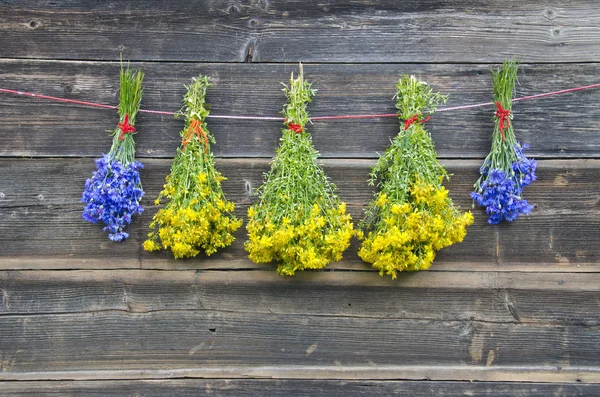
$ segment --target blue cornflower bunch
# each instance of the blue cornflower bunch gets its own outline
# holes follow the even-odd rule
[[[529,215],[533,207],[522,197],[523,189],[537,179],[535,173],[537,165],[535,159],[529,159],[523,154],[524,150],[528,148],[528,144],[522,147],[518,146],[514,148],[518,158],[511,166],[511,170],[507,172],[497,168],[491,170],[487,167],[483,167],[480,171],[483,179],[477,191],[471,193],[471,196],[478,205],[486,208],[486,212],[489,216],[488,223],[493,224],[497,224],[504,219],[510,222],[516,220],[519,215]]]
[[[131,223],[133,215],[143,213],[143,208],[140,203],[144,193],[141,185],[139,169],[143,168],[142,163],[135,161],[128,164],[124,164],[107,154],[96,160],[97,170],[92,174],[92,178],[86,180],[85,187],[81,200],[87,204],[83,212],[83,218],[87,221],[93,223],[103,222],[106,226],[102,230],[109,233],[108,238],[113,241],[122,241],[130,236],[122,230]]]
[[[518,65],[515,60],[505,62],[500,69],[491,72],[497,109],[495,115],[496,123],[492,139],[492,147],[480,170],[480,177],[475,186],[475,191],[471,193],[471,197],[479,205],[486,208],[486,212],[489,216],[488,224],[497,224],[503,220],[511,222],[517,219],[519,215],[528,215],[534,207],[523,198],[523,189],[537,179],[535,173],[537,166],[536,160],[525,157],[524,151],[530,147],[526,144],[522,146],[516,139],[511,121],[512,117],[511,109],[513,92],[516,82]]]
[[[141,102],[143,73],[139,71],[128,70],[121,70],[120,79],[120,103],[119,107],[120,121],[113,132],[113,142],[110,152],[95,161],[97,170],[92,173],[92,177],[86,180],[85,187],[81,200],[86,204],[82,215],[84,220],[95,224],[101,222],[105,224],[103,231],[108,232],[109,239],[113,241],[121,241],[129,237],[128,233],[124,232],[124,228],[132,222],[132,216],[143,212],[141,201],[144,194],[141,184],[139,170],[143,168],[143,164],[135,160],[135,143],[132,135],[137,131],[133,126]]]

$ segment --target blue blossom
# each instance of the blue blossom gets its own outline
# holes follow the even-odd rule
[[[522,196],[524,187],[529,185],[537,179],[535,172],[537,167],[537,162],[533,159],[529,159],[524,155],[524,150],[528,148],[528,144],[521,147],[518,143],[515,147],[516,161],[510,165],[510,169],[504,170],[497,168],[490,169],[490,164],[486,163],[480,168],[481,178],[481,182],[475,192],[470,193],[472,198],[478,205],[486,208],[486,213],[489,215],[488,224],[497,224],[503,220],[512,221],[516,220],[519,215],[529,215],[533,207]]]
[[[144,193],[141,187],[139,170],[143,168],[142,163],[135,161],[126,165],[108,155],[104,155],[95,161],[97,170],[93,172],[92,177],[86,180],[85,187],[81,200],[86,204],[82,216],[86,221],[96,224],[102,222],[106,225],[102,230],[109,233],[108,238],[113,241],[121,241],[129,237],[128,233],[123,231],[126,226],[131,223],[133,215],[143,213],[143,208],[140,203]]]

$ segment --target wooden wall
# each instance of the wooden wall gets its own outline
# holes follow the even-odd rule
[[[149,254],[140,249],[153,213],[152,202],[161,187],[180,138],[181,120],[145,114],[138,117],[138,156],[147,165],[143,173],[146,212],[129,227],[131,238],[121,245],[110,242],[100,228],[82,221],[80,194],[97,158],[111,146],[106,130],[115,128],[116,112],[0,94],[0,396],[198,396],[343,396],[354,395],[599,396],[600,384],[600,90],[583,92],[515,104],[513,122],[519,139],[532,145],[530,153],[539,160],[539,179],[525,193],[536,209],[515,223],[488,227],[483,211],[474,209],[476,220],[463,243],[443,250],[430,271],[400,275],[397,280],[381,278],[356,256],[356,240],[341,261],[320,272],[306,272],[289,279],[278,276],[271,265],[255,265],[243,252],[244,229],[233,246],[213,256],[174,261],[167,253]],[[189,79],[203,72],[213,78],[214,87],[208,95],[214,114],[277,115],[285,100],[280,84],[303,61],[306,76],[319,91],[310,108],[312,115],[394,112],[394,85],[401,73],[415,74],[449,97],[449,107],[491,100],[490,68],[515,54],[522,60],[517,96],[600,82],[600,4],[592,0],[404,0],[370,0],[38,1],[6,0],[0,3],[0,87],[116,105],[120,54],[146,72],[144,108],[177,111]],[[316,122],[310,128],[326,170],[357,222],[373,192],[366,184],[369,169],[399,128],[397,119]],[[208,123],[217,140],[218,167],[229,180],[223,186],[243,217],[278,142],[280,122],[212,120]],[[455,201],[466,209],[472,205],[469,195],[492,132],[492,108],[438,113],[428,125],[442,161],[454,175],[448,186]]]

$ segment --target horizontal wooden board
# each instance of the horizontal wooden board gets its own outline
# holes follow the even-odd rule
[[[356,365],[348,366],[331,365],[305,366],[290,365],[286,366],[247,366],[201,367],[178,369],[148,370],[82,370],[23,372],[4,372],[0,381],[47,381],[154,380],[177,379],[280,379],[311,380],[381,380],[444,381],[558,383],[595,384],[600,383],[600,373],[596,367],[528,366],[488,366],[467,364],[469,365],[417,365],[365,366]]]
[[[304,396],[327,397],[404,395],[416,397],[429,397],[434,395],[457,396],[473,395],[478,396],[511,397],[522,395],[533,397],[545,397],[553,395],[565,396],[594,397],[600,393],[600,385],[549,384],[537,383],[530,384],[491,382],[486,383],[468,382],[363,381],[311,380],[206,380],[187,379],[181,380],[104,381],[6,382],[0,383],[0,396],[30,396],[41,397],[63,395],[86,397],[97,396],[132,396],[157,397],[172,396],[187,397],[208,396],[229,397],[255,396],[267,394],[273,397]]]
[[[274,268],[270,265],[255,265],[247,259],[243,247],[246,232],[242,227],[237,233],[238,239],[232,246],[209,258],[199,257],[188,260],[175,260],[167,253],[147,253],[140,248],[155,208],[152,204],[169,170],[170,160],[147,160],[142,176],[146,195],[143,202],[147,210],[127,229],[131,236],[125,243],[117,244],[109,241],[100,226],[88,224],[81,219],[82,205],[79,200],[85,179],[90,176],[94,166],[92,159],[5,159],[0,162],[0,264],[3,269],[48,268],[126,268],[137,267],[170,269],[181,268]],[[539,161],[539,180],[526,190],[525,197],[537,206],[530,217],[524,217],[511,224],[488,226],[483,210],[475,209],[475,224],[471,226],[464,242],[442,250],[433,268],[439,270],[498,270],[597,271],[599,254],[596,244],[600,239],[600,193],[599,180],[600,164],[598,160],[563,160],[559,161]],[[362,219],[362,212],[373,192],[366,182],[373,161],[359,160],[325,160],[325,168],[356,221]],[[229,199],[237,203],[237,214],[243,217],[248,206],[254,199],[252,193],[262,183],[262,175],[268,168],[269,161],[265,159],[224,159],[218,161],[218,168],[230,179],[223,184]],[[448,186],[456,203],[464,208],[471,208],[469,193],[477,176],[478,161],[446,160],[445,164],[454,175]],[[356,256],[357,244],[355,240],[343,261],[330,267],[336,269],[368,270],[369,266]]]
[[[132,269],[119,271],[0,271],[0,316],[81,313],[100,313],[108,310],[137,313],[178,310],[265,314],[336,316],[360,318],[438,320],[600,326],[600,314],[597,310],[600,300],[600,274],[554,273],[482,272],[424,272],[400,275],[398,279],[380,278],[364,272],[349,272],[301,273],[293,278],[281,278],[273,272],[261,271],[161,271]]]
[[[402,74],[414,74],[426,81],[436,90],[449,95],[448,106],[489,102],[492,98],[489,65],[458,65],[388,64],[366,65],[349,64],[335,65],[312,64],[304,66],[306,77],[319,92],[309,107],[312,116],[384,113],[394,113],[395,83]],[[276,116],[286,101],[279,82],[288,81],[290,73],[298,69],[296,64],[248,64],[134,63],[146,72],[143,108],[176,111],[180,109],[185,84],[201,72],[211,76],[214,85],[207,96],[215,115],[247,115]],[[94,157],[109,150],[111,141],[106,130],[114,128],[117,120],[115,111],[89,108],[0,93],[3,121],[0,125],[0,156],[47,157],[55,156]],[[519,140],[531,144],[530,155],[541,158],[600,157],[600,135],[597,130],[600,119],[600,90],[591,90],[543,99],[520,102],[514,105],[514,124]],[[116,104],[119,65],[115,63],[1,60],[0,79],[4,87],[87,101]],[[391,137],[398,133],[398,121],[394,118],[317,121],[307,129],[313,133],[315,146],[325,158],[374,158],[386,148]],[[440,156],[444,158],[483,158],[488,153],[493,125],[493,107],[437,113],[428,124]],[[218,157],[271,157],[279,141],[281,122],[210,119],[208,124],[217,141],[214,150]],[[599,64],[566,64],[540,65],[524,64],[521,69],[517,96],[521,96],[596,83],[600,68]],[[180,140],[181,121],[168,116],[141,114],[136,126],[139,132],[136,138],[139,157],[173,157]]]
[[[278,366],[368,366],[415,365],[434,366],[492,365],[513,367],[538,365],[562,367],[597,367],[600,348],[598,341],[599,326],[521,323],[372,318],[290,314],[244,313],[206,310],[171,310],[147,313],[133,313],[118,311],[105,311],[77,314],[0,316],[0,330],[2,341],[0,381],[5,374],[49,371],[156,370],[173,370],[191,368],[210,368]]]
[[[0,47],[5,57],[68,59],[117,59],[122,51],[126,57],[138,60],[168,60],[246,62],[484,62],[496,62],[516,54],[528,61],[545,62],[597,61],[600,48],[600,10],[597,3],[591,0],[543,3],[532,0],[507,0],[501,3],[475,0],[449,2],[440,0],[397,2],[393,0],[375,1],[323,2],[312,0],[257,0],[238,2],[221,0],[206,2],[171,1],[167,4],[156,0],[142,3],[111,1],[107,2],[83,1],[50,2],[38,0],[25,3],[8,0],[0,5]]]

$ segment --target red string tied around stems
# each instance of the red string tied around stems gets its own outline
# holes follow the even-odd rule
[[[303,127],[299,124],[289,123],[288,126],[288,130],[290,130],[296,132],[297,134],[301,134],[303,131]]]
[[[432,116],[429,116],[424,119],[420,119],[421,115],[417,114],[414,115],[414,116],[404,121],[404,128],[405,132],[413,123],[424,123],[430,120]]]
[[[510,109],[504,109],[499,101],[495,102],[496,109],[495,116],[499,118],[499,122],[498,127],[502,137],[502,140],[505,141],[504,130],[510,126],[510,119],[509,117],[511,112]]]
[[[201,127],[202,121],[196,119],[192,119],[188,128],[182,139],[183,150],[185,151],[187,145],[191,142],[194,135],[197,136],[198,140],[204,144],[204,152],[207,153],[209,144],[207,135]]]
[[[119,122],[117,126],[121,131],[120,135],[119,136],[119,140],[123,141],[124,139],[124,135],[127,133],[132,133],[136,132],[136,130],[133,126],[129,124],[129,117],[126,113],[124,119],[123,123]]]
[[[291,122],[289,123],[287,118],[284,118],[284,123],[288,123],[288,130],[296,132],[296,134],[301,134],[303,131],[303,127],[299,124],[291,123]]]

